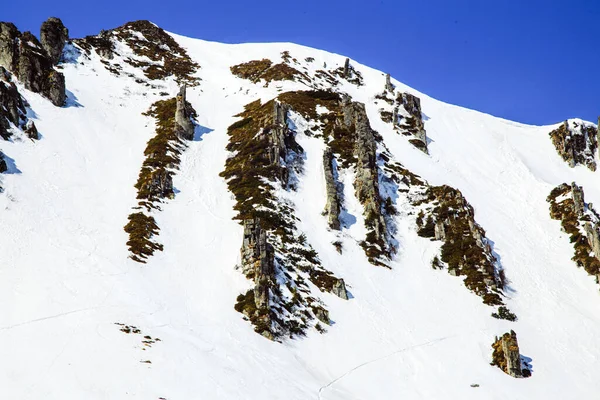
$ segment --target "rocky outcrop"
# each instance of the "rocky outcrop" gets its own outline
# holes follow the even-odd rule
[[[176,99],[175,128],[176,133],[179,138],[183,140],[193,140],[194,134],[195,129],[194,124],[191,119],[191,111],[188,106],[186,99],[186,86],[185,84],[181,87]]]
[[[69,37],[68,29],[64,25],[60,19],[55,17],[51,17],[42,24],[40,32],[40,39],[42,47],[45,49],[52,64],[57,65],[62,55],[65,44]]]
[[[394,86],[391,82],[391,78],[390,74],[386,74],[385,77],[385,91],[392,92],[395,90]]]
[[[6,140],[10,139],[11,134],[10,130],[11,124],[20,129],[31,139],[38,139],[38,133],[34,122],[27,118],[26,113],[25,101],[19,92],[15,84],[12,82],[11,75],[4,67],[0,67],[0,137]]]
[[[437,187],[431,186],[425,189],[424,197],[415,204],[421,208],[417,219],[418,235],[442,241],[441,256],[441,261],[447,265],[448,271],[452,276],[465,276],[465,285],[482,298],[485,304],[492,305],[504,305],[500,293],[504,286],[503,274],[483,229],[475,221],[473,208],[466,200],[460,191],[446,185]]]
[[[595,171],[597,167],[597,151],[598,147],[597,136],[598,132],[596,127],[591,124],[578,120],[567,120],[558,128],[549,133],[552,141],[558,153],[571,168],[577,165],[586,165],[590,170]]]
[[[50,100],[55,106],[61,106],[65,104],[66,97],[64,76],[53,68],[54,61],[34,35],[29,32],[20,33],[13,24],[1,22],[0,27],[0,65],[13,72],[28,90],[41,94]]]
[[[306,236],[297,230],[294,203],[277,194],[282,190],[295,191],[296,173],[301,170],[303,161],[303,150],[295,140],[296,133],[288,126],[289,111],[307,104],[305,96],[297,103],[298,95],[286,93],[264,104],[259,100],[246,105],[245,111],[238,115],[241,119],[227,128],[230,139],[227,149],[232,152],[221,175],[226,179],[229,189],[234,195],[237,202],[235,208],[239,213],[234,217],[242,222],[244,234],[241,250],[241,270],[253,283],[252,289],[238,296],[235,309],[243,314],[254,326],[254,331],[270,339],[277,340],[285,336],[297,336],[312,327],[322,333],[322,329],[314,320],[325,322],[329,317],[318,298],[318,292],[329,292],[347,299],[344,283],[323,267],[316,252],[307,241]]]
[[[189,86],[197,86],[201,80],[195,75],[200,66],[195,62],[191,58],[172,36],[148,20],[140,20],[127,23],[117,28],[100,32],[98,36],[88,36],[82,39],[74,39],[73,43],[82,49],[85,54],[90,55],[93,49],[102,58],[102,62],[107,70],[119,76],[125,63],[141,71],[150,81],[157,80],[173,79],[181,85],[185,83]],[[151,87],[157,85],[136,77],[138,83]],[[121,49],[126,49],[123,53]]]
[[[387,227],[382,208],[382,201],[379,190],[379,171],[377,165],[377,145],[374,132],[371,128],[364,104],[350,101],[348,97],[344,97],[341,105],[342,109],[343,121],[345,128],[350,130],[354,138],[353,155],[356,160],[355,179],[354,184],[356,196],[364,207],[365,224],[369,231],[363,247],[372,262],[381,257],[389,257],[390,253],[387,237]]]
[[[8,169],[4,154],[1,151],[0,154],[0,173],[3,173],[7,171]]]
[[[185,90],[183,90],[183,99],[175,98],[155,102],[144,115],[155,117],[156,124],[156,135],[148,141],[145,151],[146,158],[143,164],[136,184],[138,204],[138,209],[143,209],[147,212],[153,209],[160,210],[160,204],[166,199],[174,198],[173,176],[180,162],[180,154],[185,148],[185,143],[180,134],[182,119],[179,101],[183,101],[184,112],[193,127],[192,119],[196,114],[191,105],[185,101]],[[162,251],[162,246],[151,239],[158,234],[159,229],[153,217],[142,212],[138,212],[129,216],[129,223],[125,226],[125,230],[129,235],[130,239],[127,243],[130,253],[130,258],[135,261],[143,263],[156,251]],[[177,118],[181,119],[177,122]]]
[[[261,318],[261,323],[269,325],[269,329],[265,329],[264,333],[268,333],[270,338],[271,333],[270,302],[270,291],[274,281],[275,266],[273,246],[268,243],[267,238],[267,232],[261,228],[260,219],[256,219],[243,221],[244,232],[243,243],[241,250],[242,266],[242,270],[246,276],[252,278],[255,284],[253,292],[254,307],[245,307],[244,314],[250,319]]]
[[[512,329],[510,333],[506,333],[499,338],[497,336],[492,346],[493,348],[492,361],[491,365],[494,365],[498,367],[510,376],[517,378],[529,377],[532,374],[527,365],[523,365],[516,334]]]
[[[574,251],[574,255],[572,259],[576,263],[578,267],[582,267],[591,275],[596,277],[597,284],[600,273],[600,216],[594,209],[591,204],[586,204],[583,189],[574,182],[571,185],[564,183],[554,188],[546,200],[550,203],[550,218],[561,221],[563,231],[570,235],[570,242],[573,243]]]
[[[342,279],[336,279],[332,287],[332,293],[338,297],[345,300],[349,300],[348,295],[344,280]]]
[[[424,125],[420,102],[419,98],[409,93],[399,93],[394,97],[395,94],[393,86],[388,79],[389,75],[386,75],[386,87],[383,92],[375,96],[375,103],[383,105],[379,110],[381,119],[387,123],[391,123],[396,131],[401,134],[409,137],[409,142],[416,147],[428,155],[428,141]]]
[[[343,72],[343,77],[348,78],[350,77],[350,62],[349,58],[346,58],[344,63]]]
[[[0,66],[4,66],[7,70],[13,70],[17,64],[18,56],[18,40],[20,33],[14,24],[6,22],[0,22]]]
[[[339,216],[341,209],[340,193],[334,168],[334,155],[328,147],[324,152],[323,157],[323,163],[326,188],[326,198],[325,214],[327,218],[329,229],[340,230],[340,223]]]
[[[403,133],[412,135],[415,138],[410,140],[413,145],[426,153],[428,153],[426,132],[422,118],[422,114],[420,100],[417,96],[407,93],[398,94],[397,103],[401,103],[401,106],[409,115],[404,114],[404,118],[397,126]]]

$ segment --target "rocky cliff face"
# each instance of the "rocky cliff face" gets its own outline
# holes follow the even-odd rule
[[[26,89],[39,93],[46,97],[56,106],[64,106],[66,99],[64,75],[53,67],[61,56],[64,45],[63,39],[68,33],[60,21],[54,18],[44,23],[42,33],[45,43],[44,47],[34,35],[29,32],[21,33],[13,23],[0,22],[0,65],[13,73]],[[52,55],[47,52],[52,51]]]
[[[337,170],[334,155],[328,147],[324,152],[323,157],[323,168],[325,177],[326,189],[326,195],[327,197],[325,210],[324,212],[327,216],[329,229],[340,230],[340,222],[339,217],[341,210],[341,204],[339,183],[336,178]]]
[[[383,121],[392,124],[394,130],[401,134],[410,138],[409,142],[416,147],[428,155],[428,141],[424,125],[422,112],[419,98],[409,93],[396,91],[390,80],[389,75],[386,75],[384,91],[376,96],[375,101],[380,107],[380,116]]]
[[[574,182],[571,185],[564,183],[554,188],[546,200],[550,203],[550,214],[551,218],[561,221],[563,231],[570,235],[570,240],[574,247],[574,255],[572,259],[578,267],[582,267],[591,275],[596,277],[596,282],[600,284],[600,216],[595,210],[591,202],[586,204],[583,189]]]
[[[183,140],[194,140],[194,135],[195,127],[192,121],[194,111],[186,100],[186,86],[183,84],[176,98],[175,126],[175,130],[178,137]]]
[[[42,46],[45,50],[52,64],[55,65],[59,62],[66,42],[69,38],[69,33],[67,28],[63,24],[61,20],[52,16],[42,24],[40,32],[40,41]]]
[[[597,166],[597,152],[598,146],[597,133],[597,128],[592,125],[579,120],[567,120],[559,128],[549,133],[552,141],[559,155],[567,162],[570,167],[574,167],[577,165],[586,165],[590,170],[595,171]]]
[[[12,76],[4,67],[0,67],[0,137],[7,140],[12,136],[11,125],[23,131],[30,139],[38,139],[38,134],[37,129],[33,121],[28,119],[26,115],[26,102],[19,92],[16,85],[12,80]]]
[[[371,127],[366,113],[364,104],[350,101],[346,96],[342,102],[343,123],[354,137],[354,143],[353,154],[356,159],[355,179],[354,184],[356,196],[363,205],[366,225],[369,230],[364,246],[366,253],[373,260],[383,257],[390,257],[393,251],[390,247],[388,227],[384,213],[383,204],[379,186],[380,172],[377,163],[377,145],[375,133]]]
[[[253,288],[238,296],[235,309],[243,314],[254,326],[256,332],[272,340],[303,334],[312,327],[323,333],[323,327],[315,320],[328,323],[329,313],[319,299],[319,292],[329,292],[347,300],[345,283],[323,267],[316,252],[297,229],[293,204],[276,195],[275,187],[294,192],[297,175],[302,169],[302,155],[304,151],[295,140],[296,132],[289,127],[288,115],[297,105],[285,93],[277,98],[263,104],[259,100],[245,106],[245,111],[238,115],[241,119],[229,127],[230,142],[227,148],[232,152],[221,175],[226,178],[230,190],[236,198],[237,218],[245,228],[241,251],[241,270],[253,284]],[[308,281],[317,288],[317,293],[310,289]]]
[[[517,378],[522,378],[531,376],[531,372],[528,365],[522,361],[516,334],[512,329],[510,333],[506,333],[499,338],[497,337],[492,346],[494,350],[492,357],[492,364],[498,367],[510,376]]]

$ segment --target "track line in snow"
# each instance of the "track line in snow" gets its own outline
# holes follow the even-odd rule
[[[407,347],[393,352],[381,357],[359,364],[333,380],[326,385],[322,386],[319,390],[318,395],[318,399],[321,400],[321,395],[323,391],[339,381],[350,374],[363,367],[377,362],[388,358],[394,355],[418,348],[431,345],[452,338],[459,336],[457,335],[453,335],[444,337],[443,337],[426,342]]]
[[[30,324],[43,321],[57,318],[73,314],[96,309],[100,308],[102,307],[89,307],[87,308],[79,309],[66,312],[50,316],[35,319],[15,324],[2,327],[0,327],[0,331],[10,330],[11,329]]]

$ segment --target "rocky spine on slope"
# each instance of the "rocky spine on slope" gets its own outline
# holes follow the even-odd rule
[[[385,84],[384,91],[375,97],[375,104],[379,104],[382,100],[385,104],[379,110],[381,119],[385,122],[392,124],[394,130],[403,135],[410,137],[409,142],[414,146],[428,155],[428,143],[422,115],[420,99],[412,94],[406,93],[396,92],[387,73]]]
[[[336,178],[337,178],[336,162],[333,154],[330,148],[328,148],[324,151],[323,158],[323,164],[326,187],[326,196],[327,198],[324,213],[327,217],[329,229],[340,230],[340,222],[339,215],[341,211],[341,194],[340,185]]]
[[[17,87],[12,80],[12,76],[4,67],[0,67],[0,136],[5,140],[9,140],[12,134],[11,129],[11,125],[21,130],[31,139],[38,139],[38,131],[33,121],[27,118],[26,102],[19,92]]]
[[[506,333],[499,338],[497,336],[492,346],[493,350],[491,366],[492,365],[496,366],[509,375],[516,378],[525,378],[531,376],[531,371],[529,365],[523,361],[520,352],[516,333],[511,330],[510,333]]]
[[[255,327],[255,331],[270,339],[302,334],[312,326],[322,332],[324,327],[311,321],[315,319],[329,323],[327,311],[318,297],[318,291],[330,292],[347,299],[344,282],[323,268],[317,254],[296,227],[293,204],[276,195],[278,190],[290,191],[295,189],[296,176],[301,170],[303,149],[295,142],[295,132],[288,127],[288,111],[290,106],[281,96],[264,104],[258,100],[247,105],[242,113],[238,115],[241,119],[230,126],[228,132],[230,139],[227,149],[232,153],[221,175],[226,179],[230,191],[234,194],[236,201],[235,209],[238,213],[235,218],[245,227],[241,251],[241,270],[254,284],[253,288],[238,297],[235,309],[245,315]]]
[[[391,196],[380,189],[380,182],[391,182],[379,169],[378,143],[382,138],[371,128],[364,104],[351,101],[349,96],[325,90],[285,92],[278,97],[308,121],[311,128],[306,134],[322,136],[328,147],[325,151],[324,171],[327,189],[326,210],[325,210],[330,228],[338,230],[335,220],[339,221],[339,214],[343,201],[337,188],[337,171],[352,169],[355,176],[354,184],[355,194],[364,207],[365,224],[368,230],[365,240],[360,243],[372,264],[386,267],[395,250],[393,235],[393,222],[390,217],[395,212]],[[336,168],[332,168],[335,162]]]
[[[451,187],[445,186],[429,186],[424,193],[424,198],[416,203],[420,208],[417,222],[419,235],[443,242],[441,250],[441,261],[435,263],[439,265],[446,264],[450,274],[454,276],[465,276],[464,282],[467,287],[483,298],[484,303],[490,305],[504,305],[499,293],[504,288],[504,279],[502,270],[498,268],[498,261],[494,255],[489,242],[485,237],[485,231],[475,221],[473,208],[466,200],[460,191]]]
[[[482,298],[485,304],[500,307],[491,315],[496,318],[514,321],[518,318],[505,306],[501,296],[505,280],[503,271],[498,260],[494,255],[490,242],[485,236],[485,230],[476,222],[473,207],[467,202],[460,191],[448,186],[433,186],[392,159],[388,151],[384,150],[380,155],[381,168],[393,183],[398,194],[406,199],[416,217],[417,232],[419,236],[442,242],[440,254],[432,259],[432,267],[436,269],[447,269],[452,276],[465,276],[463,281],[466,287]]]
[[[59,40],[69,33],[59,19],[53,18],[44,23],[42,27],[42,34],[45,43],[44,47],[34,35],[29,32],[20,33],[13,23],[0,22],[0,65],[13,73],[26,89],[41,94],[50,100],[55,106],[63,106],[66,100],[65,81],[63,74],[56,70],[54,66],[60,57],[64,46],[64,41]],[[48,53],[47,48],[51,51],[52,55]]]
[[[159,229],[154,218],[150,213],[154,210],[160,210],[160,204],[166,199],[170,199],[174,197],[173,183],[172,178],[180,162],[180,154],[185,148],[185,140],[192,140],[194,125],[192,120],[196,115],[195,111],[185,98],[185,87],[182,87],[176,98],[158,101],[154,103],[145,115],[154,117],[156,122],[156,135],[150,139],[144,152],[146,157],[135,186],[138,191],[138,209],[142,210],[129,216],[129,222],[124,228],[129,235],[128,245],[131,259],[142,263],[157,250],[161,251],[163,247],[151,239],[158,234]],[[184,122],[181,118],[187,118],[189,123]]]
[[[567,162],[570,167],[574,167],[577,165],[586,165],[590,170],[595,171],[597,167],[597,153],[598,145],[597,136],[598,132],[596,127],[591,124],[576,120],[567,120],[558,128],[549,133],[550,137],[560,156]]]
[[[583,188],[574,182],[570,185],[564,183],[553,189],[547,199],[550,204],[550,214],[551,218],[561,221],[563,231],[570,235],[570,242],[573,243],[575,253],[572,259],[576,263],[578,267],[583,267],[589,275],[596,276],[596,282],[600,284],[600,216],[594,209],[592,203],[585,203]]]
[[[364,207],[365,224],[368,230],[365,240],[362,245],[369,259],[373,264],[387,266],[383,259],[389,259],[394,251],[391,246],[383,202],[379,187],[380,173],[377,163],[377,146],[376,135],[370,125],[364,104],[350,101],[348,97],[344,97],[342,101],[343,124],[353,136],[354,142],[353,154],[356,159],[354,188],[356,196]]]
[[[116,75],[120,75],[124,64],[134,67],[142,71],[148,80],[152,81],[163,80],[171,77],[181,85],[197,86],[201,80],[195,75],[200,66],[190,58],[186,51],[165,31],[149,21],[141,20],[127,23],[115,29],[100,32],[98,36],[90,36],[72,41],[89,56],[93,50],[101,57],[106,69]],[[115,43],[119,42],[131,50],[132,54],[120,54]],[[155,83],[149,83],[132,76],[149,87],[157,87]]]

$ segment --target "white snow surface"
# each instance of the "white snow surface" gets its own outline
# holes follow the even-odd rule
[[[352,176],[344,173],[346,217],[357,220],[339,235],[327,230],[324,216],[325,188],[322,166],[323,140],[299,134],[297,139],[307,153],[298,191],[289,194],[301,221],[297,224],[317,251],[325,267],[344,279],[352,296],[347,302],[327,293],[323,296],[334,322],[323,335],[311,330],[307,337],[276,343],[259,336],[233,307],[237,295],[246,291],[251,284],[235,267],[239,262],[243,228],[233,219],[234,200],[220,174],[226,161],[227,128],[246,104],[258,98],[269,100],[282,91],[307,88],[300,82],[275,82],[266,87],[230,75],[229,66],[264,57],[276,61],[285,49],[312,72],[326,63],[328,69],[343,65],[345,57],[293,44],[222,44],[172,35],[200,65],[201,85],[188,89],[188,99],[199,115],[197,137],[182,155],[181,168],[174,180],[178,192],[156,216],[164,249],[143,265],[128,259],[124,226],[136,200],[135,185],[146,143],[154,134],[154,120],[142,115],[164,90],[174,96],[178,87],[172,80],[156,91],[135,83],[133,78],[111,75],[97,58],[62,64],[70,97],[68,106],[58,109],[40,96],[20,88],[30,104],[30,114],[41,135],[41,141],[19,140],[0,143],[1,150],[15,162],[1,178],[0,258],[0,397],[7,399],[163,399],[172,400],[209,399],[591,399],[600,393],[600,306],[599,286],[570,260],[574,251],[559,222],[550,219],[546,197],[557,184],[575,181],[584,187],[587,202],[600,202],[599,175],[582,166],[571,169],[558,155],[547,135],[555,126],[528,126],[440,102],[393,80],[397,88],[420,96],[431,156],[425,155],[381,121],[373,97],[384,88],[385,73],[351,62],[365,77],[361,88],[344,82],[340,89],[366,105],[371,124],[381,135],[397,161],[433,184],[448,184],[461,190],[475,209],[475,218],[486,231],[510,282],[505,303],[520,318],[516,323],[491,318],[492,308],[487,306],[458,279],[429,265],[440,244],[417,236],[414,221],[400,199],[397,238],[400,248],[391,270],[370,265],[358,243],[365,235],[361,204],[353,197]],[[534,375],[527,379],[514,379],[490,364],[494,337],[514,328],[524,357],[530,357]],[[143,335],[121,333],[116,323],[138,326]],[[149,348],[142,345],[144,334],[162,339]],[[342,239],[343,256],[330,244]]]

